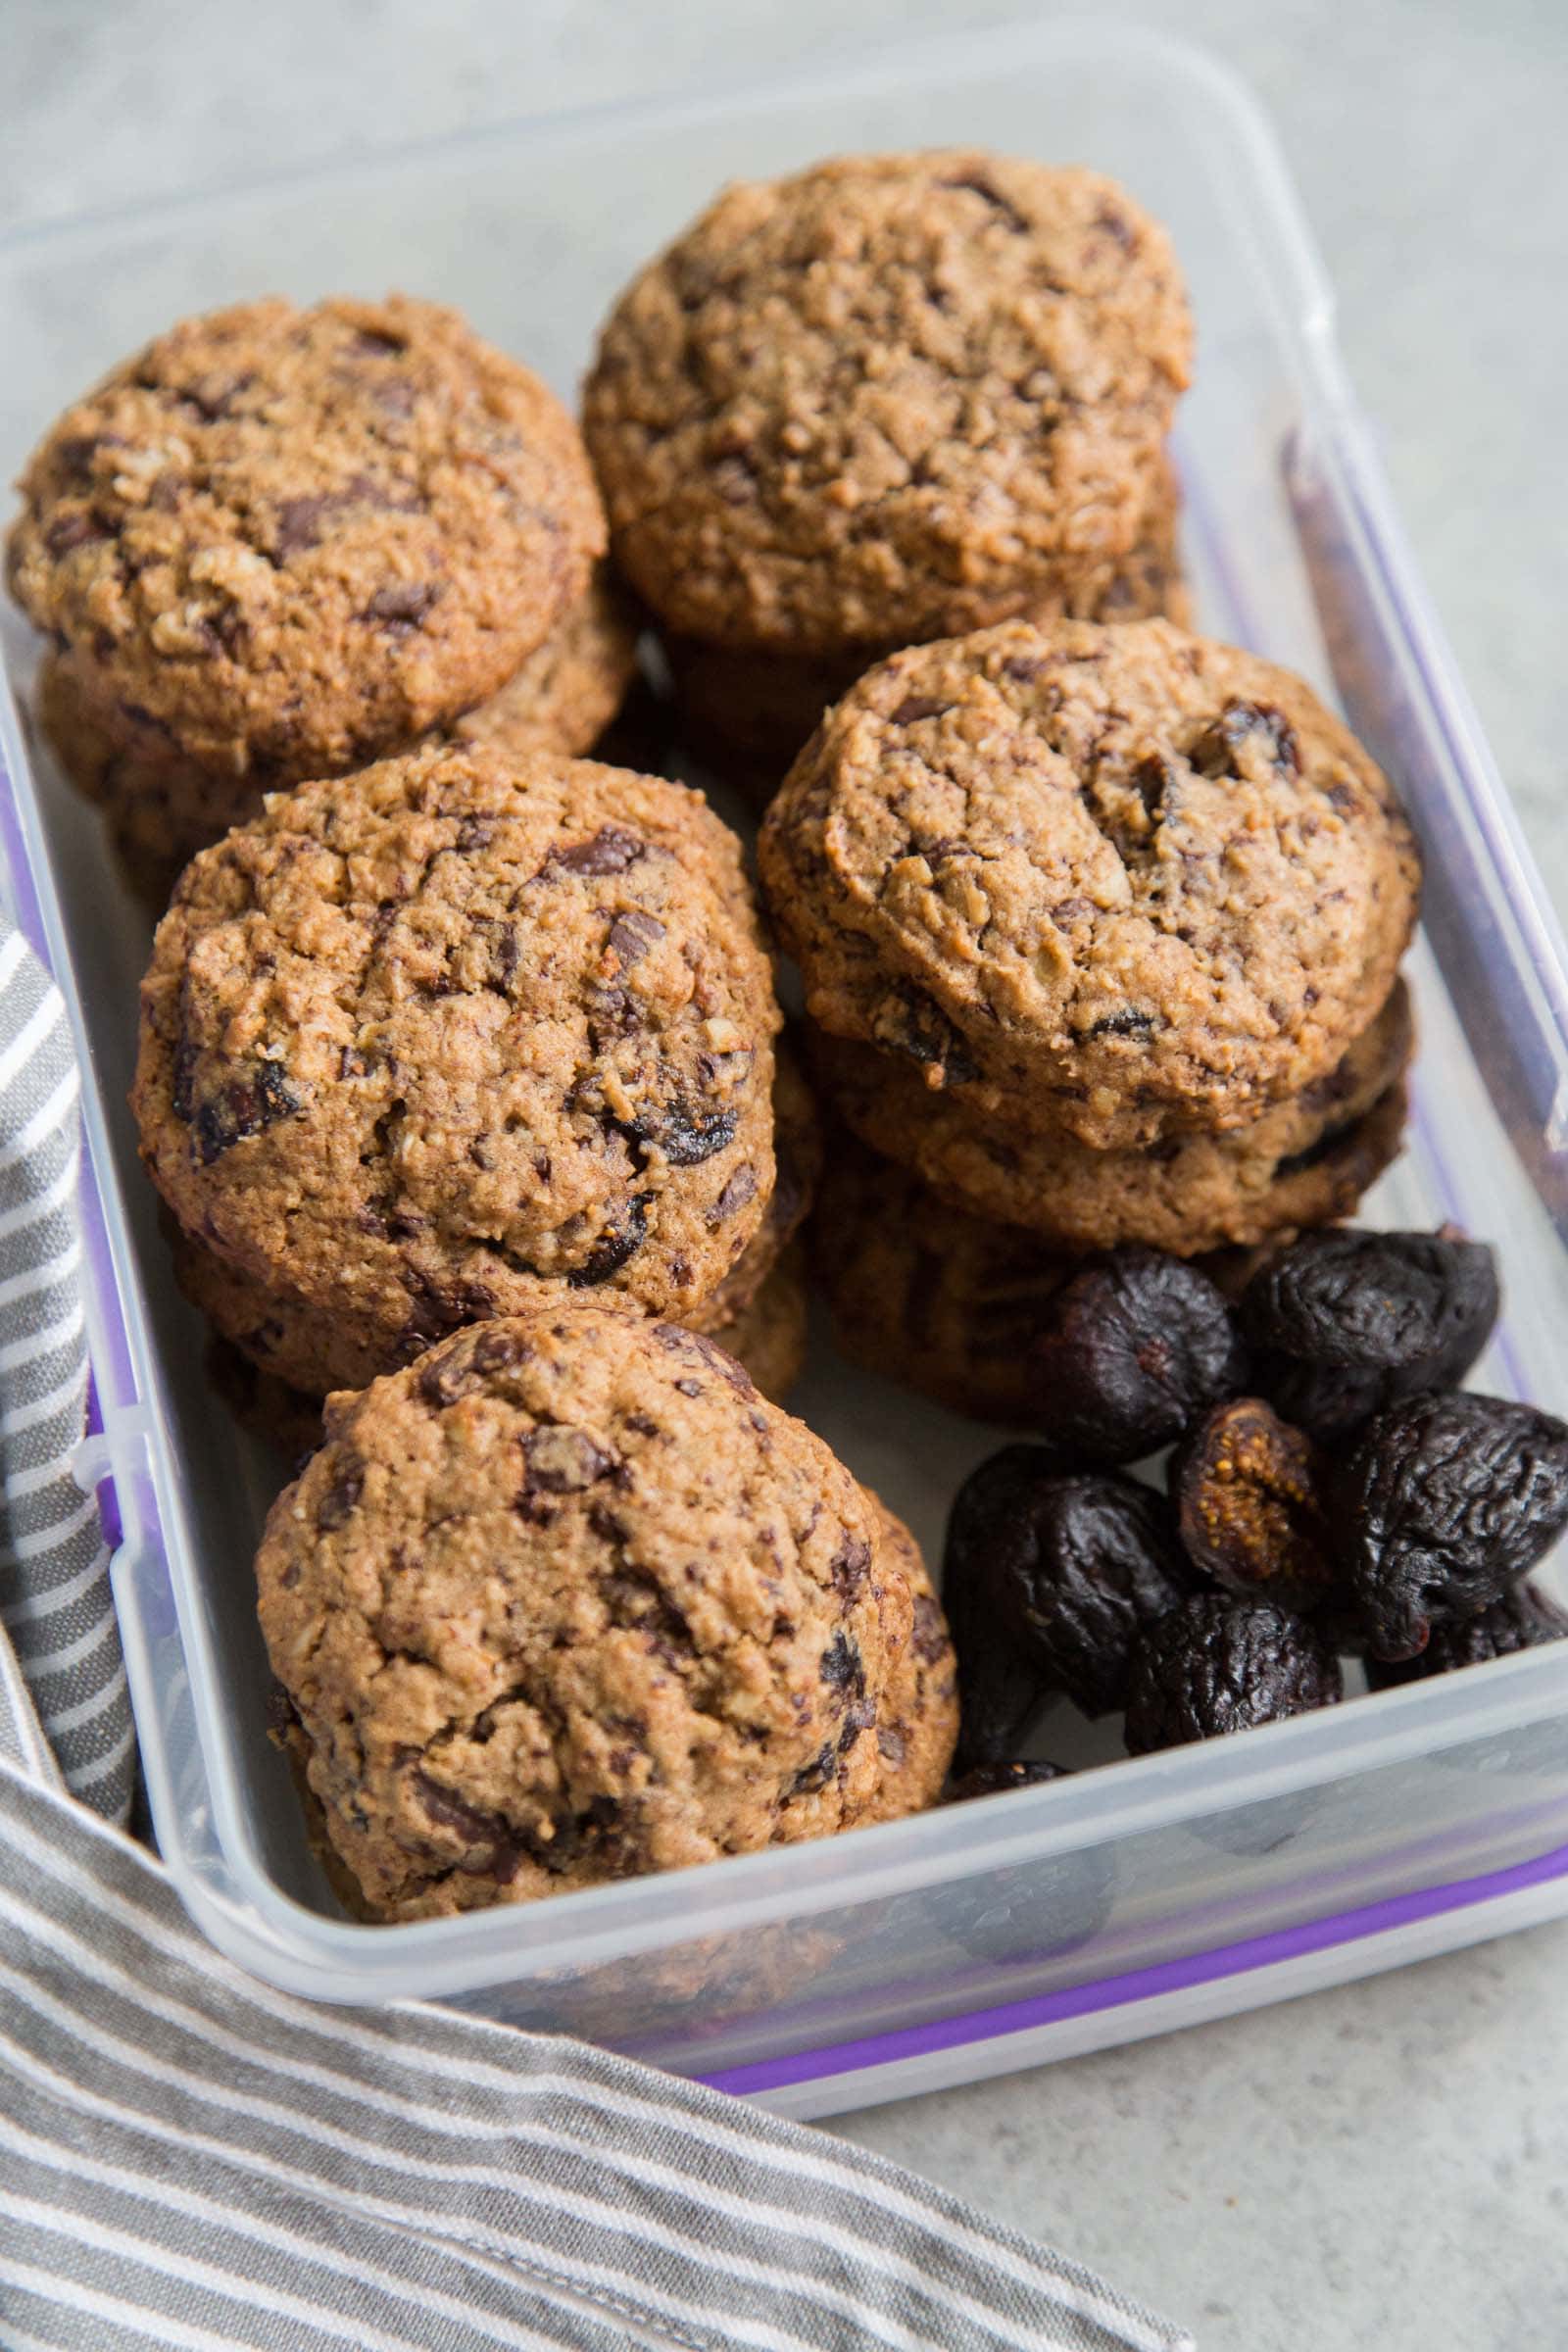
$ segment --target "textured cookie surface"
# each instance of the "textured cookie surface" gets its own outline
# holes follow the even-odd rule
[[[1419,863],[1408,825],[1387,779],[1299,679],[1255,658],[1154,621],[1117,626],[1014,623],[901,653],[863,677],[822,723],[770,810],[760,843],[760,870],[781,941],[803,966],[808,1010],[820,1027],[919,1061],[928,1084],[974,1088],[985,1108],[1003,1108],[1023,1089],[1033,1111],[1099,1149],[1148,1142],[1168,1126],[1239,1127],[1329,1073],[1389,993],[1416,914]]]
[[[865,1490],[878,1517],[879,1537],[875,1546],[878,1567],[901,1574],[912,1595],[911,1639],[892,1664],[877,1732],[878,1749],[888,1775],[875,1804],[877,1819],[889,1819],[927,1807],[941,1789],[952,1762],[957,1729],[956,1663],[950,1630],[912,1533],[872,1490]]]
[[[730,644],[809,648],[928,637],[1017,612],[1035,581],[1125,552],[1135,542],[1156,456],[1189,367],[1190,327],[1177,269],[1165,233],[1114,183],[1089,172],[954,150],[838,159],[782,181],[732,186],[625,291],[607,324],[585,392],[584,427],[604,488],[617,555],[632,582],[672,628]]]
[[[290,1734],[333,1844],[374,1913],[403,1919],[514,1900],[830,1833],[929,1803],[942,1782],[956,1726],[951,1648],[916,1554],[818,1439],[760,1398],[734,1362],[695,1334],[577,1303],[459,1334],[416,1365],[331,1408],[329,1441],[273,1507],[256,1565],[264,1635],[293,1716]]]
[[[276,783],[343,769],[446,720],[500,688],[582,591],[605,537],[602,512],[575,427],[559,402],[531,372],[483,343],[449,310],[396,296],[384,302],[329,301],[304,313],[275,298],[187,320],[148,346],[64,416],[26,466],[7,559],[11,588],[37,626],[94,669],[102,692],[128,707],[187,758],[240,781],[255,766]]]
[[[243,1424],[281,1446],[291,1459],[318,1441],[321,1396],[334,1382],[356,1389],[387,1367],[384,1337],[375,1330],[350,1343],[340,1299],[331,1294],[301,1298],[290,1286],[286,1267],[280,1284],[259,1276],[170,1219],[169,1239],[178,1287],[249,1367],[224,1366],[224,1393]],[[805,1360],[806,1317],[798,1251],[791,1249],[808,1210],[820,1172],[821,1141],[811,1097],[794,1055],[782,1046],[775,1057],[773,1093],[774,1182],[756,1231],[718,1284],[678,1318],[690,1329],[709,1334],[744,1362],[764,1393],[777,1398],[795,1381]],[[346,1369],[352,1343],[359,1366],[352,1378]],[[299,1436],[315,1419],[316,1437]],[[400,1342],[397,1360],[414,1349]]]
[[[193,861],[159,931],[146,983],[134,1105],[153,1180],[207,1260],[301,1310],[301,1344],[266,1349],[205,1298],[226,1335],[298,1388],[356,1388],[459,1325],[531,1303],[544,1288],[617,1290],[646,1312],[690,1312],[723,1281],[760,1225],[774,1182],[770,1084],[777,1011],[733,838],[694,793],[660,779],[545,757],[510,764],[482,752],[432,749],[270,800],[263,816]]]
[[[700,1326],[740,1364],[764,1396],[781,1404],[805,1368],[808,1335],[808,1308],[804,1244],[797,1241],[779,1257],[730,1317]],[[293,1386],[263,1366],[257,1350],[245,1355],[231,1342],[214,1335],[205,1355],[210,1381],[240,1426],[281,1455],[295,1473],[323,1441],[323,1399]],[[175,1261],[181,1287],[200,1305],[207,1283],[220,1290],[226,1273],[209,1253],[196,1251],[184,1236],[175,1235]],[[263,1299],[253,1307],[257,1324],[265,1327],[270,1308]]]
[[[180,751],[161,722],[119,699],[111,679],[91,657],[67,649],[48,652],[38,665],[33,702],[40,728],[71,780],[105,811],[117,856],[137,896],[154,915],[163,912],[185,862],[235,823],[258,813],[271,780],[254,769],[240,775],[205,765]]]
[[[824,1142],[813,1097],[803,1070],[793,1038],[782,1038],[775,1047],[772,1096],[774,1183],[758,1229],[746,1249],[719,1285],[689,1313],[680,1318],[692,1328],[718,1336],[753,1303],[794,1242],[808,1216],[820,1178]]]
[[[1087,1252],[1138,1242],[1183,1256],[1260,1242],[1271,1235],[1348,1215],[1398,1148],[1402,1080],[1413,1043],[1407,993],[1400,982],[1381,1013],[1331,1073],[1247,1127],[1216,1134],[1178,1131],[1145,1146],[1097,1152],[1059,1128],[1030,1129],[1026,1095],[1015,1100],[1011,1116],[984,1114],[959,1089],[930,1090],[907,1064],[859,1044],[819,1036],[814,1063],[840,1116],[872,1149],[906,1165],[940,1196],[980,1217],[1031,1229],[1054,1248]]]

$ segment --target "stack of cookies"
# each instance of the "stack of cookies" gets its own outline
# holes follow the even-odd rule
[[[601,564],[606,536],[602,507],[575,423],[536,375],[481,341],[452,311],[396,296],[384,302],[332,300],[303,312],[278,299],[250,303],[183,322],[146,347],[64,415],[27,465],[8,552],[9,586],[49,644],[35,697],[40,721],[72,776],[104,807],[131,873],[160,906],[184,859],[259,809],[265,792],[352,770],[435,732],[514,750],[587,751],[615,711],[633,670],[635,635]]]
[[[1398,1148],[1411,1025],[1397,968],[1418,910],[1418,856],[1394,791],[1354,739],[1298,678],[1259,660],[1158,622],[1008,624],[900,654],[866,674],[824,720],[770,808],[759,859],[773,923],[803,970],[816,1074],[842,1120],[866,1150],[836,1173],[822,1216],[822,1263],[852,1347],[910,1371],[943,1354],[924,1386],[968,1408],[1018,1419],[1020,1325],[1073,1254],[1143,1243],[1185,1256],[1250,1245],[1348,1212]],[[995,1347],[972,1335],[987,1315]],[[940,1351],[918,1334],[946,1330]]]
[[[774,183],[732,186],[627,289],[608,320],[585,391],[584,428],[609,512],[614,557],[661,625],[690,747],[765,801],[828,705],[888,651],[1008,618],[1186,616],[1176,552],[1176,491],[1164,442],[1189,367],[1191,323],[1167,236],[1115,183],[1088,172],[949,150],[841,159]]]
[[[168,1208],[179,1280],[245,1369],[225,1380],[256,1421],[293,1442],[319,1433],[319,1398],[392,1369],[447,1332],[550,1294],[605,1289],[640,1311],[724,1334],[776,1393],[796,1376],[805,1344],[805,1291],[793,1241],[813,1181],[814,1125],[800,1075],[774,1070],[777,1004],[736,842],[692,792],[576,758],[615,716],[635,662],[630,603],[607,570],[604,512],[576,424],[543,383],[442,308],[395,296],[383,302],[252,303],[179,323],[64,415],[27,466],[7,565],[17,597],[48,636],[35,709],[69,770],[104,807],[134,878],[171,910],[153,952],[135,1098],[145,1155]]]

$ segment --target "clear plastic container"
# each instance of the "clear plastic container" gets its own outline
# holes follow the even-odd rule
[[[189,1906],[217,1943],[266,1979],[328,2000],[434,1996],[493,2017],[577,2032],[808,2114],[971,2076],[1244,2006],[1568,1909],[1568,1643],[1206,1746],[1113,1765],[1111,1735],[1051,1723],[1051,1751],[1106,1770],[824,1842],[449,1921],[372,1928],[343,1918],[310,1857],[288,1773],[266,1737],[264,1664],[248,1564],[274,1473],[236,1434],[203,1378],[201,1330],[173,1293],[124,1104],[147,927],[108,864],[96,824],[3,708],[0,834],[6,895],[67,987],[85,1059],[92,1350],[100,1427],[82,1451],[119,1540],[115,1573],[159,1844]],[[1203,57],[1144,34],[1062,24],[887,53],[814,80],[567,117],[435,144],[275,184],[25,233],[0,244],[0,304],[9,325],[0,394],[0,457],[11,470],[54,412],[110,362],[183,312],[276,287],[298,296],[397,284],[453,301],[571,392],[598,318],[627,273],[729,175],[769,173],[834,150],[963,141],[1107,169],[1170,223],[1191,283],[1199,326],[1199,370],[1178,433],[1188,546],[1203,625],[1291,664],[1339,701],[1405,791],[1428,854],[1427,928],[1412,966],[1422,1033],[1411,1147],[1370,1209],[1391,1223],[1456,1219],[1503,1244],[1508,1313],[1479,1382],[1560,1405],[1568,1398],[1568,982],[1562,945],[1398,533],[1334,349],[1331,299],[1270,136],[1244,91]],[[835,1364],[821,1348],[798,1408],[909,1517],[934,1555],[956,1482],[996,1438]],[[34,648],[10,615],[6,662],[24,705]]]

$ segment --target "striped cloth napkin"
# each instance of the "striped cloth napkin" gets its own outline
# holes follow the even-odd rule
[[[65,1009],[57,990],[18,931],[0,925],[0,1624],[27,1681],[70,1791],[115,1820],[126,1818],[134,1775],[134,1739],[125,1676],[110,1592],[108,1555],[94,1499],[83,1494],[71,1475],[71,1455],[81,1436],[88,1382],[87,1346],[79,1276],[81,1242],[74,1211],[79,1080]]]
[[[86,1364],[70,1192],[76,1148],[74,1072],[59,995],[21,941],[0,927],[0,2346],[6,2351],[160,2352],[468,2352],[490,2346],[579,2352],[848,2352],[886,2345],[900,2352],[1177,2352],[1192,2342],[1087,2273],[884,2162],[722,2096],[572,2041],[515,2032],[411,2002],[361,2010],[317,2008],[248,1978],[193,1930],[158,1862],[116,1824],[130,1794],[133,1743],[100,1531],[69,1471],[85,1405]]]

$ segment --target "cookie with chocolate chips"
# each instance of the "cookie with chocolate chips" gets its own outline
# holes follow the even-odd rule
[[[270,800],[263,814],[191,862],[159,930],[144,992],[134,1105],[147,1166],[204,1274],[202,1301],[222,1333],[270,1373],[312,1394],[361,1386],[463,1324],[513,1312],[544,1296],[606,1289],[646,1313],[691,1315],[726,1280],[764,1220],[775,1180],[770,1093],[778,1010],[732,834],[683,786],[591,763],[436,747]]]
[[[172,763],[167,732],[103,698],[91,664],[69,653],[49,652],[39,665],[33,700],[43,731],[76,784],[104,807],[121,863],[142,901],[161,914],[189,857],[259,808],[264,794],[258,778],[240,799],[233,776]],[[427,739],[487,746],[506,757],[552,751],[574,757],[593,750],[621,708],[636,669],[636,628],[627,601],[601,564],[585,591],[499,691]]]
[[[1179,1129],[1239,1129],[1329,1075],[1390,992],[1416,914],[1420,862],[1395,791],[1354,739],[1298,678],[1255,657],[1155,622],[1009,624],[898,654],[862,678],[824,720],[769,811],[760,843],[760,872],[781,942],[802,966],[808,1013],[828,1033],[877,1046],[1005,1119],[1022,1101],[1032,1126],[1053,1122],[1096,1151],[1140,1146]]]
[[[272,1508],[256,1563],[262,1628],[282,1695],[281,1731],[320,1810],[321,1827],[371,1916],[409,1920],[538,1896],[834,1833],[920,1808],[937,1796],[956,1733],[953,1652],[914,1545],[816,1437],[761,1398],[735,1362],[697,1334],[564,1298],[447,1341],[418,1363],[329,1408],[327,1442]]]
[[[173,1238],[176,1279],[193,1303],[202,1308],[209,1294],[227,1290],[229,1323],[236,1310],[253,1317],[263,1337],[258,1350],[247,1356],[214,1330],[204,1359],[213,1387],[243,1429],[271,1447],[295,1473],[323,1441],[323,1397],[304,1392],[261,1367],[266,1353],[265,1329],[272,1302],[253,1290],[248,1293],[210,1252],[196,1249],[176,1232]],[[805,1369],[808,1336],[808,1308],[804,1245],[798,1241],[769,1264],[769,1270],[733,1312],[714,1324],[697,1323],[737,1361],[764,1396],[781,1404]],[[745,1254],[742,1265],[760,1249],[760,1234]]]
[[[779,181],[730,186],[620,297],[604,330],[584,394],[584,429],[607,500],[617,562],[668,628],[718,644],[808,652],[937,637],[1026,610],[1032,595],[1133,548],[1190,356],[1190,319],[1177,267],[1165,232],[1110,179],[966,149],[839,158]]]
[[[536,376],[477,338],[452,311],[395,296],[383,302],[328,301],[304,312],[273,298],[185,320],[121,367],[64,416],[27,464],[6,560],[10,589],[58,656],[45,681],[42,714],[68,764],[112,809],[143,856],[182,857],[257,808],[264,791],[350,769],[451,721],[502,689],[583,598],[607,533],[598,494],[572,418]]]

